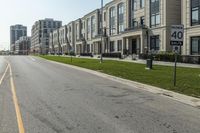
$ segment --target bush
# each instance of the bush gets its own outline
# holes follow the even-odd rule
[[[114,58],[120,58],[121,59],[122,58],[121,53],[103,53],[102,55],[103,57]]]
[[[92,53],[81,53],[80,56],[88,56],[93,57]]]
[[[74,51],[70,51],[69,55],[71,56],[75,56],[76,55]]]
[[[200,64],[200,56],[193,56],[183,55],[182,58],[182,62],[186,63],[199,64]]]
[[[140,54],[139,57],[141,59],[145,59],[145,60],[152,57],[154,59],[152,60],[158,61],[173,62],[175,61],[175,55],[172,53],[162,53],[164,54],[158,53],[160,54],[154,54],[150,55],[146,54]],[[200,56],[196,56],[184,55],[178,55],[177,60],[177,62],[185,63],[200,64]]]
[[[55,53],[58,55],[62,55],[62,53]]]

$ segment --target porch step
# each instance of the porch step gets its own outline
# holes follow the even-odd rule
[[[126,56],[125,57],[124,59],[133,60],[138,60],[139,58],[139,56],[135,54]]]

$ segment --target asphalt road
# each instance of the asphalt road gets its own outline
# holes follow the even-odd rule
[[[8,71],[7,72],[1,85],[0,86],[0,133],[15,133],[19,132],[19,122],[20,114],[23,121],[23,126],[26,133],[200,133],[200,109],[195,108],[170,99],[166,97],[143,91],[133,87],[128,86],[102,78],[96,76],[85,72],[76,70],[62,65],[52,63],[35,57],[21,56],[8,56],[6,57],[0,56],[0,78],[1,78],[6,68],[6,62],[7,60],[12,68],[12,72]],[[12,91],[13,85],[16,92],[17,101],[14,100]],[[19,105],[20,112],[17,117],[15,102]],[[13,78],[14,82],[12,87],[11,75]]]

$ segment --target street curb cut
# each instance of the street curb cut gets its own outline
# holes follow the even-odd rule
[[[190,96],[188,96],[171,91],[162,89],[160,88],[149,85],[144,84],[137,82],[125,79],[113,76],[96,71],[71,65],[57,62],[55,61],[45,60],[47,59],[41,58],[39,56],[39,58],[55,64],[61,65],[78,70],[86,72],[97,76],[111,80],[119,83],[127,85],[131,87],[136,87],[145,91],[146,91],[163,96],[167,97],[174,100],[178,101],[185,104],[190,105],[194,107],[200,108],[200,100],[199,98],[195,98]]]

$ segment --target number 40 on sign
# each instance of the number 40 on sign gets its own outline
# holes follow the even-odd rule
[[[184,26],[182,25],[172,25],[171,28],[171,44],[170,42],[171,45],[182,46],[183,45],[184,31]]]

